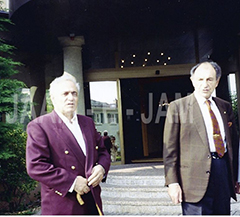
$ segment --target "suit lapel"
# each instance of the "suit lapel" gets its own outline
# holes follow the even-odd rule
[[[69,150],[72,154],[73,153],[78,161],[83,167],[84,169],[85,160],[85,156],[82,151],[82,150],[79,145],[75,138],[71,132],[54,110],[53,114],[56,121],[55,120],[56,132],[63,142],[68,146]],[[81,159],[84,158],[84,161]]]
[[[81,118],[80,114],[79,116],[78,114],[78,122],[80,126],[85,143],[86,147],[86,160],[85,169],[86,175],[88,178],[91,174],[93,164],[92,161],[93,157],[92,155],[94,152],[93,148],[95,147],[91,144],[90,144],[92,140],[91,135],[90,129],[85,120],[86,119]]]
[[[207,133],[204,121],[201,110],[200,109],[199,105],[195,97],[194,98],[194,94],[191,94],[190,99],[190,104],[189,102],[190,110],[190,116],[191,114],[193,118],[192,119],[194,124],[201,139],[203,144],[208,146],[208,140]]]

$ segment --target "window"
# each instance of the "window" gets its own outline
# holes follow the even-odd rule
[[[107,114],[108,122],[108,123],[113,124],[119,123],[118,122],[118,114],[109,114],[111,113]]]
[[[103,113],[97,113],[93,114],[94,121],[96,124],[100,124],[101,123],[102,124],[104,120],[103,119]]]

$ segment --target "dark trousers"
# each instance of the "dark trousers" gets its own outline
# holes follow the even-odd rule
[[[183,215],[230,215],[230,188],[229,181],[227,157],[223,157],[222,159],[212,159],[212,163],[209,184],[205,195],[201,201],[197,203],[192,203],[184,202],[182,203],[182,207]]]
[[[99,215],[99,213],[97,209],[96,204],[95,202],[92,194],[91,191],[86,194],[82,195],[82,197],[83,201],[87,201],[86,202],[83,206],[85,206],[86,214],[87,215]]]

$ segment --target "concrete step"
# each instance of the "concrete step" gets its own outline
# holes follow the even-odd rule
[[[111,197],[104,197],[102,198],[103,202],[103,210],[105,215],[181,215],[181,206],[179,205],[174,205],[166,200],[164,200],[157,198],[150,198],[146,199],[140,198],[136,199],[130,198],[122,198],[114,199]]]
[[[121,198],[136,198],[134,199],[143,198],[157,198],[165,200],[169,200],[169,197],[167,192],[167,188],[163,187],[149,186],[119,186],[107,184],[101,184],[102,189],[102,193],[101,195],[102,197]]]
[[[102,192],[101,195],[103,203],[103,210],[106,215],[181,215],[181,209],[180,205],[173,205],[168,195],[166,186],[164,187],[164,176],[148,176],[140,175],[142,176],[125,175],[123,176],[119,175],[109,174],[106,183],[101,183]]]
[[[181,208],[181,204],[174,205],[171,201],[168,195],[166,186],[164,187],[164,176],[153,176],[149,177],[143,176],[120,176],[110,175],[106,183],[101,183],[102,193],[101,195],[103,203],[103,210],[105,215],[176,215],[182,215]],[[231,200],[231,215],[239,215],[239,205],[240,195],[237,195],[238,201]]]
[[[163,176],[125,176],[113,175],[109,174],[106,181],[106,184],[116,185],[125,186],[132,186],[136,185],[141,186],[157,186],[162,187],[165,185],[165,181]]]

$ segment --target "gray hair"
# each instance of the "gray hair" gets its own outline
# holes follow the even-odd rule
[[[211,65],[214,69],[216,72],[216,79],[219,79],[220,78],[222,73],[221,68],[217,63],[212,61],[211,62],[205,61],[207,62],[203,62],[198,64],[193,67],[192,68],[190,71],[190,75],[192,76],[195,72],[198,67],[202,64],[207,63],[211,64]]]
[[[63,75],[54,79],[50,84],[50,88],[49,90],[50,96],[53,96],[54,92],[56,89],[57,85],[60,85],[58,84],[64,81],[71,81],[75,84],[79,94],[80,89],[79,82],[78,84],[75,78],[75,77],[69,74],[64,73]]]

